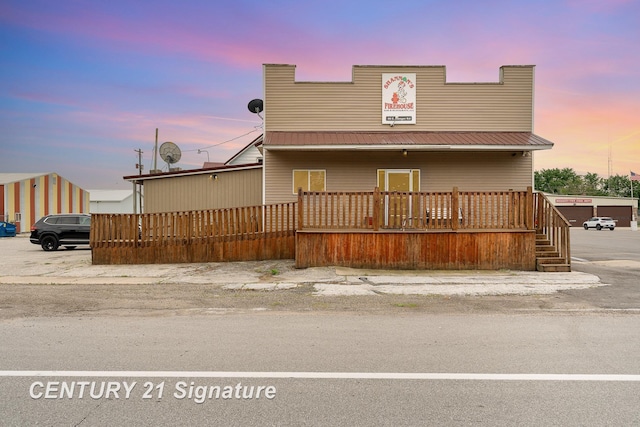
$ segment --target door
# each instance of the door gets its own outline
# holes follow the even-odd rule
[[[56,222],[58,231],[59,240],[61,244],[68,243],[72,243],[77,240],[77,238],[79,231],[79,220],[77,216],[69,215],[65,215],[57,218]]]
[[[411,207],[411,198],[405,193],[413,191],[419,191],[419,171],[408,169],[392,169],[388,170],[378,170],[378,185],[381,190],[387,192],[397,192],[401,194],[397,194],[386,195],[384,199],[384,226],[390,228],[401,228],[406,225],[405,220],[410,217]]]
[[[610,217],[616,221],[616,227],[630,227],[631,223],[632,211],[632,206],[597,206],[597,212],[598,216],[603,216]]]
[[[591,218],[594,214],[592,206],[555,206],[561,214],[562,213],[569,222],[572,227],[582,227],[583,222]]]

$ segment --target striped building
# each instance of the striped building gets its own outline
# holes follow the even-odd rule
[[[41,174],[17,173],[0,173],[0,221],[16,223],[17,232],[28,232],[32,224],[45,215],[59,213],[88,213],[90,209],[90,202],[89,193],[56,173]]]

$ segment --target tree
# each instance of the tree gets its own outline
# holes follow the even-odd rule
[[[630,181],[629,176],[618,175],[614,175],[604,180],[604,187],[607,195],[619,197],[631,197],[631,186],[633,183],[633,196],[637,198],[640,196],[640,181]]]
[[[604,179],[600,178],[597,174],[593,173],[588,173],[582,177],[583,185],[582,190],[580,194],[595,196],[603,196],[607,194],[604,188]]]
[[[544,170],[534,172],[534,185],[536,190],[553,194],[581,194],[582,180],[573,169],[569,168],[560,169],[555,168],[553,169],[542,169]]]

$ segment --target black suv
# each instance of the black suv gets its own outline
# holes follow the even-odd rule
[[[69,249],[73,249],[78,245],[88,245],[90,236],[90,224],[91,218],[89,214],[55,214],[45,216],[36,222],[31,228],[30,243],[41,245],[42,249],[46,251],[55,251],[61,245]]]

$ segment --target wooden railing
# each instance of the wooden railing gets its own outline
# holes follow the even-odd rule
[[[461,192],[455,187],[452,192],[383,192],[376,188],[373,192],[305,192],[300,190],[298,194],[298,214],[297,229],[349,229],[353,230],[364,229],[376,231],[382,229],[416,230],[463,229],[520,229],[533,230],[533,195],[531,187],[524,191],[484,192]]]
[[[570,223],[559,211],[543,193],[536,193],[535,202],[535,225],[537,234],[544,234],[549,241],[555,248],[561,258],[565,258],[566,264],[571,265],[570,238]]]
[[[276,236],[295,232],[296,207],[294,202],[270,205],[198,211],[137,214],[92,214],[90,241],[92,247],[110,246],[138,244],[149,245],[178,243],[182,244],[200,240],[222,241],[254,239],[266,235]]]
[[[391,230],[399,233],[357,233],[343,241],[329,238],[329,244],[320,233],[309,233],[300,251],[327,257],[324,261],[339,255],[341,260],[354,256],[352,250],[344,252],[348,244],[377,245],[387,248],[397,247],[409,261],[424,249],[423,244],[437,245],[439,235],[427,231],[471,230],[472,240],[468,235],[453,239],[460,248],[453,250],[458,258],[450,258],[445,247],[440,252],[431,250],[428,256],[423,253],[421,265],[405,264],[414,268],[439,268],[481,266],[485,268],[530,268],[527,257],[518,252],[527,246],[525,241],[534,229],[534,199],[531,191],[481,192],[461,192],[454,188],[452,192],[383,192],[379,191],[347,193],[337,192],[299,192],[297,203],[291,203],[199,211],[140,214],[92,214],[90,242],[93,264],[126,264],[241,261],[297,258],[305,254],[298,253],[296,231],[309,230],[343,231],[345,236],[359,230],[383,231]],[[561,243],[569,239],[554,223],[558,221],[548,204],[537,204],[537,225]],[[496,249],[489,251],[495,255],[491,262],[475,259],[474,244]],[[411,250],[401,231],[410,231],[420,235]],[[498,262],[511,251],[515,253],[519,264]],[[331,243],[336,247],[323,255],[322,249],[332,248]],[[508,233],[493,233],[502,229]],[[475,229],[486,233],[473,233]]]

